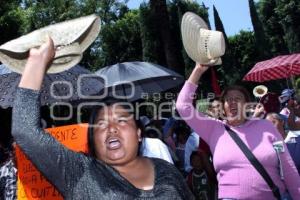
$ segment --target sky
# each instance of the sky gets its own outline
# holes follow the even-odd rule
[[[239,33],[241,31],[239,30],[244,30],[248,31],[253,29],[250,17],[250,13],[248,4],[248,0],[193,0],[196,1],[200,4],[204,3],[206,7],[209,7],[209,19],[212,29],[214,29],[213,8],[214,4],[216,8],[223,23],[224,28],[227,35],[228,36],[232,36]],[[127,4],[129,8],[138,8],[141,2],[145,1],[149,1],[147,0],[129,0]],[[259,0],[255,0],[256,3]]]

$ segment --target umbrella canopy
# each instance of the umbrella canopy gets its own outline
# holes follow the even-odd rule
[[[66,71],[60,73],[52,74],[46,74],[43,83],[41,90],[41,105],[47,105],[58,102],[63,102],[78,101],[82,100],[82,96],[87,96],[100,93],[104,87],[104,80],[100,77],[95,76],[88,70],[77,65]],[[0,84],[0,106],[4,108],[12,107],[18,85],[20,81],[21,75],[17,73],[8,71],[4,65],[0,65]],[[87,77],[78,78],[82,75]],[[90,77],[86,75],[91,75]],[[80,92],[80,94],[77,93]]]
[[[181,75],[169,69],[163,67],[159,65],[147,62],[123,62],[125,63],[120,63],[100,69],[101,70],[96,71],[96,74],[104,78],[105,82],[105,86],[107,87],[108,95],[113,97],[120,98],[124,98],[130,101],[134,101],[142,98],[143,94],[150,94],[162,92],[177,86],[183,83],[184,79]]]
[[[0,75],[7,74],[7,73],[11,73],[12,71],[4,65],[2,63],[0,66]]]
[[[290,54],[292,55],[288,55],[278,56],[269,60],[259,62],[247,73],[243,79],[247,81],[262,82],[266,81],[279,79],[288,78],[293,75],[299,75],[300,73],[300,54]]]

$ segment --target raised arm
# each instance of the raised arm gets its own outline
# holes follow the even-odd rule
[[[197,88],[199,79],[200,79],[203,74],[209,67],[200,65],[201,64],[196,64],[196,65],[191,74],[189,78],[183,87],[180,92],[176,103],[176,107],[180,115],[195,132],[200,135],[201,138],[205,140],[208,145],[209,143],[209,139],[216,125],[219,125],[221,122],[206,116],[202,113],[197,111],[194,107],[193,103],[195,92]]]
[[[53,42],[49,37],[49,40],[38,49],[31,49],[30,54],[21,79],[14,104],[13,110],[12,133],[17,143],[28,157],[49,181],[56,186],[63,195],[71,187],[75,177],[79,177],[83,170],[79,162],[75,162],[83,155],[68,150],[40,127],[40,90],[47,68],[53,60],[55,53]]]
[[[19,85],[19,87],[35,90],[40,90],[46,72],[48,67],[52,62],[55,55],[55,50],[54,46],[53,41],[50,37],[48,37],[46,42],[42,45],[41,45],[39,49],[31,49],[29,53],[29,57],[22,75]]]
[[[189,77],[188,82],[189,82],[195,85],[198,85],[198,83],[201,77],[204,73],[205,72],[206,72],[209,67],[207,66],[202,65],[198,63],[197,62],[190,76]]]

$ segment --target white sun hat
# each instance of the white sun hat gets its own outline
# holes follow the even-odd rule
[[[24,68],[31,48],[37,48],[46,41],[48,35],[53,39],[56,50],[56,54],[54,60],[47,73],[56,73],[64,71],[74,66],[79,63],[82,57],[82,53],[94,42],[100,31],[100,18],[95,15],[91,15],[82,17],[51,25],[45,27],[34,31],[28,34],[8,42],[0,46],[0,61],[12,70],[21,74]]]
[[[183,16],[181,24],[181,31],[183,43],[185,49],[189,57],[196,62],[205,65],[220,65],[222,62],[220,57],[225,54],[225,41],[222,32],[218,31],[208,30],[208,27],[204,20],[197,15],[191,12],[186,12]]]

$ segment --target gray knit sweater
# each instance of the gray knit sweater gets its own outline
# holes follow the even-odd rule
[[[115,170],[111,167],[100,161],[82,154],[71,151],[63,146],[41,128],[39,124],[40,120],[40,102],[39,104],[40,92],[29,89],[18,88],[17,94],[13,110],[13,116],[12,133],[17,143],[28,157],[41,172],[60,192],[65,199],[105,199],[109,200],[114,199],[118,200],[125,199],[163,199],[161,200],[169,199],[173,200],[178,199],[194,199],[183,178],[174,166],[162,160],[156,159],[151,159],[155,167],[155,184],[153,189],[146,191],[138,189],[125,179]]]

